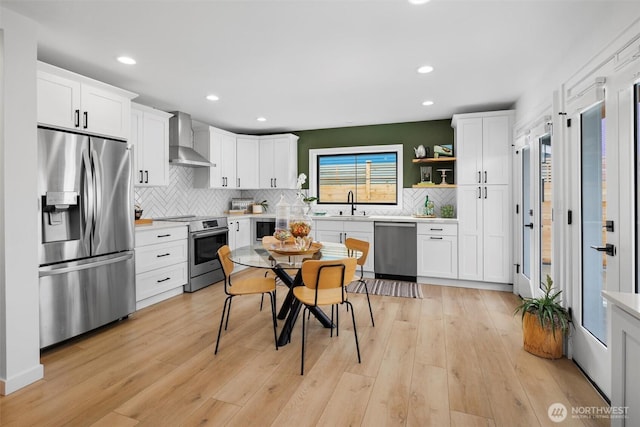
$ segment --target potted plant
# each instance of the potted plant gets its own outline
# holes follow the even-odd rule
[[[543,358],[554,359],[562,357],[563,349],[563,339],[570,326],[571,317],[567,309],[562,306],[559,298],[562,291],[552,292],[553,281],[547,274],[543,297],[534,298],[524,298],[521,304],[515,309],[514,314],[522,312],[523,344],[526,351]]]
[[[263,202],[255,203],[253,205],[253,213],[256,214],[262,213],[267,211],[268,209],[268,201],[266,200],[261,201]]]

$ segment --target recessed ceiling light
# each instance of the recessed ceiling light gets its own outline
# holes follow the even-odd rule
[[[429,2],[431,0],[408,0],[409,2],[410,3],[414,5],[419,5],[424,4]]]
[[[423,107],[424,106],[430,106],[434,104],[434,102],[429,100],[422,102]]]
[[[419,67],[417,70],[418,73],[424,74],[432,72],[434,69],[433,67],[428,65],[426,65]]]
[[[213,94],[211,94],[206,96],[206,99],[210,101],[218,101],[219,99],[219,97]]]
[[[258,116],[257,121],[264,122],[267,120],[265,117],[259,117]]]
[[[136,64],[136,60],[130,57],[125,56],[121,56],[116,59],[120,62],[120,63],[128,65],[134,65]]]

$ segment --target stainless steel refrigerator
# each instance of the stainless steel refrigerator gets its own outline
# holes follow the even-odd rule
[[[40,248],[39,253],[40,317],[40,346],[43,348],[127,316],[135,310],[134,229],[131,153],[126,142],[44,128],[38,128],[38,161],[39,223]]]

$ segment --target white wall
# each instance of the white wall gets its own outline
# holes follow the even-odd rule
[[[34,22],[0,7],[0,29],[2,33],[2,88],[0,92],[2,114],[0,132],[0,394],[8,394],[43,377],[43,367],[40,363],[39,334],[39,310],[37,248],[37,183],[36,140],[37,136],[36,93],[37,32]]]

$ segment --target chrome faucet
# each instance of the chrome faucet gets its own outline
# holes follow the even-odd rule
[[[350,204],[351,204],[351,215],[353,216],[356,210],[354,199],[354,194],[351,190],[348,192],[347,199],[347,203]]]

